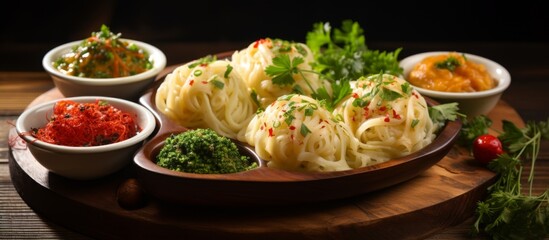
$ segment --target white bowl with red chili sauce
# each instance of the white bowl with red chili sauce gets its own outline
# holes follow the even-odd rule
[[[142,105],[123,99],[99,96],[86,96],[82,97],[64,98],[28,107],[16,120],[16,130],[18,134],[25,142],[30,152],[38,162],[52,173],[71,179],[80,180],[89,180],[103,177],[119,171],[131,163],[133,156],[155,129],[156,121],[152,113]],[[44,128],[48,122],[54,121],[52,118],[55,104],[63,100],[69,100],[78,103],[92,103],[99,101],[103,104],[107,104],[133,118],[133,123],[137,126],[135,135],[126,139],[122,139],[101,145],[87,146],[69,146],[52,143],[40,140],[41,136],[30,134],[37,129]],[[81,123],[92,126],[99,121],[86,122]]]
[[[82,40],[67,43],[54,48],[47,52],[42,61],[43,68],[49,73],[55,85],[64,97],[89,96],[103,96],[120,98],[130,100],[137,100],[151,85],[159,74],[166,66],[166,56],[162,51],[154,46],[144,42],[128,39],[119,39],[135,45],[149,54],[149,58],[152,63],[152,68],[140,73],[133,75],[121,77],[101,78],[82,77],[66,74],[57,69],[53,64],[57,59],[69,52],[76,46],[80,44]]]
[[[505,67],[494,61],[480,56],[468,53],[461,53],[457,52],[465,57],[466,61],[470,61],[473,63],[483,65],[486,71],[494,80],[495,86],[487,90],[463,92],[453,92],[434,90],[417,86],[411,83],[414,88],[423,95],[431,98],[441,103],[457,102],[460,112],[470,117],[474,117],[480,115],[486,115],[495,107],[504,91],[510,86],[511,80],[511,76]],[[400,61],[400,65],[403,69],[403,78],[410,81],[410,72],[414,70],[414,67],[426,58],[436,56],[452,53],[452,51],[434,51],[416,54],[406,57]]]

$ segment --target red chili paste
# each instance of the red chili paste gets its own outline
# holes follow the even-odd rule
[[[123,112],[104,101],[98,100],[92,103],[80,103],[68,100],[61,100],[56,103],[53,110],[53,114],[46,126],[37,129],[33,129],[32,135],[38,139],[49,143],[68,146],[98,146],[123,141],[136,135],[141,129],[136,123],[134,117],[129,113]]]

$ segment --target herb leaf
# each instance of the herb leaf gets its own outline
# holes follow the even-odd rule
[[[488,188],[490,194],[485,200],[478,203],[476,211],[477,219],[474,224],[474,234],[484,232],[494,239],[545,239],[549,233],[549,188],[537,196],[532,193],[532,184],[534,180],[534,168],[542,139],[549,139],[543,133],[548,131],[549,118],[547,122],[528,122],[525,127],[521,129],[509,121],[503,119],[503,131],[498,138],[507,146],[508,152],[500,155],[497,159],[489,163],[488,168],[497,173],[499,177],[495,183]],[[531,168],[528,178],[530,188],[525,195],[521,189],[521,175],[523,170],[522,161],[524,152],[530,159]]]
[[[458,112],[459,108],[458,107],[458,103],[454,102],[451,103],[440,104],[438,105],[429,107],[429,114],[432,121],[436,124],[440,126],[444,125],[444,122],[447,120],[453,121],[457,119],[457,117],[462,115]]]
[[[474,140],[479,136],[488,133],[488,129],[491,127],[492,123],[491,119],[484,115],[480,115],[470,119],[463,118],[462,120],[463,122],[462,127],[458,141],[459,144],[466,147],[470,149]]]
[[[282,54],[276,57],[272,58],[273,64],[266,67],[265,71],[267,75],[273,77],[272,82],[277,85],[283,86],[287,85],[291,85],[295,83],[295,81],[292,75],[299,73],[298,65],[304,62],[304,59],[300,57],[296,57],[292,60],[287,54]]]
[[[339,28],[332,29],[329,23],[320,22],[313,25],[313,29],[307,33],[306,39],[306,43],[313,53],[315,60],[312,64],[313,70],[320,73],[327,79],[331,81],[342,80],[355,80],[363,76],[380,73],[387,73],[399,76],[403,71],[398,62],[398,55],[401,49],[400,48],[393,52],[383,52],[371,50],[366,46],[364,32],[358,22],[354,22],[350,20],[344,20]]]
[[[461,66],[460,62],[455,57],[451,56],[446,59],[446,60],[438,62],[434,65],[439,69],[446,69],[452,72],[458,67]]]

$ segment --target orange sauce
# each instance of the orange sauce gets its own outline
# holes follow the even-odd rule
[[[497,84],[487,71],[485,66],[468,60],[461,54],[454,52],[450,53],[427,57],[423,59],[420,63],[416,64],[408,76],[408,80],[411,84],[422,88],[439,91],[452,92],[471,92],[488,90],[494,88]]]

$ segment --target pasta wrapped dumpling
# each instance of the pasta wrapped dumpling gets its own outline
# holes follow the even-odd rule
[[[349,127],[360,143],[358,151],[371,157],[371,164],[383,162],[390,159],[410,154],[428,145],[435,137],[435,126],[429,116],[428,106],[424,98],[404,80],[395,76],[386,74],[380,74],[361,78],[352,84],[353,92],[346,100],[341,102],[334,110],[334,115],[340,116]]]
[[[221,135],[241,141],[246,141],[244,136],[247,125],[258,108],[251,98],[247,88],[239,73],[233,70],[230,62],[226,60],[214,60],[210,62],[202,59],[188,63],[177,68],[171,73],[167,75],[164,81],[157,90],[155,99],[157,108],[164,114],[184,127],[193,128],[209,128]]]
[[[246,48],[233,53],[231,60],[235,68],[243,78],[249,88],[257,94],[259,103],[263,108],[274,101],[279,97],[291,93],[297,93],[305,95],[310,95],[325,83],[319,80],[318,75],[310,72],[311,68],[310,63],[314,60],[313,55],[308,46],[302,43],[296,43],[278,39],[265,38],[252,43]],[[268,74],[268,67],[273,65],[273,63],[283,65],[289,68],[295,67],[301,71],[294,71],[287,74],[285,79],[281,78],[277,78],[272,74]]]
[[[349,142],[351,138],[348,131],[340,123],[333,120],[331,112],[321,107],[315,99],[303,95],[292,94],[281,97],[267,107],[264,111],[257,114],[251,121],[248,127],[246,135],[247,142],[255,148],[256,153],[268,162],[269,167],[288,170],[320,172],[346,170],[350,168],[346,161]]]

